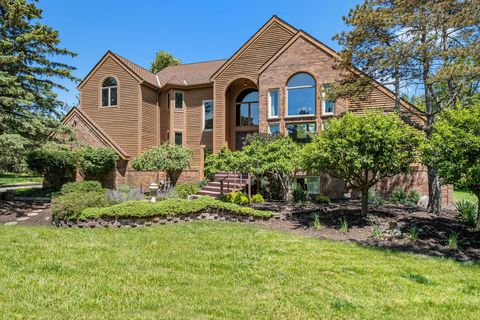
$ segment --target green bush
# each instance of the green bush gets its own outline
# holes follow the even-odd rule
[[[396,187],[390,196],[390,201],[396,204],[401,204],[409,206],[413,206],[417,204],[420,199],[420,194],[415,190],[413,190],[407,193],[407,192],[399,187]]]
[[[48,143],[41,148],[33,151],[27,155],[27,163],[30,169],[31,170],[44,176],[46,186],[58,190],[67,182],[74,180],[76,164],[76,155],[69,146],[52,143]]]
[[[411,206],[417,205],[421,197],[421,196],[419,192],[415,190],[411,190],[407,195],[407,202],[404,204],[409,205],[413,205]]]
[[[375,205],[380,205],[384,203],[384,199],[374,190],[373,189],[369,189],[368,196],[368,200],[370,204]]]
[[[264,199],[261,194],[256,194],[252,196],[250,200],[251,203],[255,203],[259,204],[264,203]]]
[[[114,150],[110,148],[94,148],[90,146],[86,146],[78,151],[78,163],[80,172],[85,179],[90,180],[102,180],[105,175],[115,168],[116,161],[118,160],[118,157]]]
[[[249,199],[248,198],[243,192],[239,191],[235,191],[227,194],[223,194],[220,198],[220,201],[229,203],[233,203],[239,205],[245,205],[249,203]]]
[[[87,208],[100,207],[106,207],[112,204],[111,203],[106,196],[105,192],[72,192],[53,198],[51,204],[52,212],[52,216],[57,219],[74,220],[79,219],[83,210]]]
[[[176,185],[173,190],[173,191],[179,198],[186,199],[189,195],[193,195],[198,193],[200,191],[200,187],[195,183],[183,183]]]
[[[315,195],[312,199],[314,203],[319,204],[330,204],[331,201],[329,197],[324,195]]]
[[[463,200],[456,202],[456,208],[458,211],[462,220],[469,225],[474,227],[478,224],[477,223],[478,208],[476,203],[471,201],[466,200]]]
[[[305,190],[300,186],[299,185],[295,185],[292,191],[293,199],[293,203],[305,203],[307,200],[307,194]]]
[[[143,201],[131,201],[104,208],[89,208],[84,210],[79,218],[82,220],[102,218],[145,218],[157,216],[172,216],[193,214],[202,212],[208,209],[215,210],[222,212],[231,213],[245,216],[264,217],[271,217],[272,213],[269,211],[263,211],[241,206],[231,203],[227,203],[205,196],[194,200],[176,199],[169,199],[154,203]]]
[[[85,192],[103,192],[104,190],[101,185],[100,182],[96,181],[80,181],[78,182],[70,182],[63,185],[59,193],[63,195],[74,192],[80,193]]]

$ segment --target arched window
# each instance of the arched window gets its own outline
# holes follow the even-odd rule
[[[310,75],[306,73],[299,73],[290,78],[287,84],[287,96],[288,102],[287,106],[288,116],[309,115],[313,115],[315,112],[315,88],[316,84],[314,78]]]
[[[258,126],[259,113],[258,102],[259,96],[257,90],[247,89],[242,92],[237,98],[236,103],[236,126]]]
[[[102,106],[105,107],[116,106],[117,104],[117,100],[118,88],[117,81],[112,77],[108,77],[103,81],[102,86]]]

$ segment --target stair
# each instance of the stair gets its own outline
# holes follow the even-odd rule
[[[230,173],[226,172],[222,172],[215,175],[213,181],[211,181],[196,194],[200,196],[207,195],[217,199],[223,194],[226,194],[235,191],[239,191],[245,189],[250,183],[250,178],[248,174]]]

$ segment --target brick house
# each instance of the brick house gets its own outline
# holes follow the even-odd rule
[[[373,108],[394,112],[394,96],[387,88],[379,86],[373,91],[368,102],[344,100],[330,101],[325,99],[324,90],[340,76],[340,71],[333,69],[336,52],[305,32],[297,29],[274,16],[228,59],[171,66],[155,74],[112,52],[107,52],[78,86],[80,93],[80,105],[70,111],[64,119],[64,123],[74,126],[80,140],[94,146],[107,146],[113,148],[120,158],[111,182],[145,186],[153,180],[157,173],[137,172],[131,168],[130,161],[147,149],[165,142],[180,144],[193,150],[192,166],[183,172],[179,181],[197,181],[202,178],[205,153],[218,152],[224,145],[233,150],[240,149],[247,134],[255,132],[287,134],[300,143],[307,140],[306,132],[320,131],[324,121],[348,111],[361,112]],[[427,177],[424,169],[419,166],[407,175],[400,175],[382,182],[378,188],[387,192],[399,185],[407,189],[415,189],[423,194],[427,194]],[[328,177],[299,176],[298,181],[312,192],[321,192],[339,198],[344,192],[343,184]],[[451,200],[451,187],[444,191],[445,203]],[[402,101],[402,108],[416,108],[406,101]]]

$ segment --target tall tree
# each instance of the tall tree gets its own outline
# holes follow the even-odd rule
[[[50,134],[53,128],[57,128],[61,126],[58,120],[63,103],[58,99],[54,89],[67,89],[56,81],[60,79],[77,80],[71,73],[74,68],[64,63],[54,60],[55,57],[64,56],[75,56],[76,54],[66,49],[59,47],[60,41],[58,31],[39,22],[42,17],[42,10],[36,6],[36,1],[18,0],[0,0],[0,133],[18,134],[33,141],[40,140],[44,141]]]
[[[480,0],[365,0],[364,3],[352,9],[344,20],[351,30],[334,36],[344,48],[340,53],[341,58],[337,66],[344,71],[343,79],[334,84],[330,93],[332,97],[344,97],[360,99],[367,97],[376,83],[363,74],[367,74],[382,84],[392,88],[395,95],[395,108],[400,117],[409,125],[425,133],[426,137],[430,139],[438,115],[445,109],[454,106],[461,97],[470,95],[479,90],[480,69],[478,56],[480,52],[479,36],[480,16]],[[428,164],[429,200],[429,210],[438,214],[441,209],[441,193],[438,169]],[[415,90],[417,97],[421,97],[422,110],[408,110],[401,107],[401,95],[407,90]],[[419,116],[425,119],[424,124],[413,120]],[[352,72],[354,66],[363,72]]]
[[[163,50],[157,52],[154,60],[151,64],[150,71],[153,73],[157,73],[169,66],[177,65],[181,64],[181,60],[175,57],[171,54]]]

